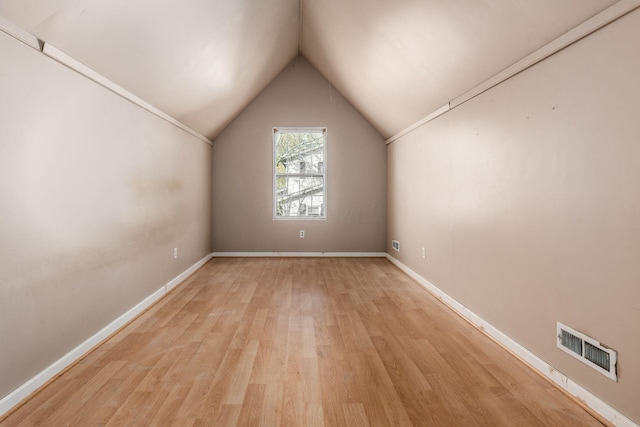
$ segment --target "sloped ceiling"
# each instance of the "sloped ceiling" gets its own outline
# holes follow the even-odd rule
[[[297,54],[303,55],[386,137],[391,136],[613,4],[614,0],[229,0],[0,0],[0,15],[61,50],[212,140]]]
[[[616,2],[611,0],[328,0],[304,0],[303,7],[302,54],[386,137],[393,135],[526,56]]]
[[[198,132],[212,139],[291,61],[298,55],[299,15],[299,0],[0,0],[0,15],[27,30]]]

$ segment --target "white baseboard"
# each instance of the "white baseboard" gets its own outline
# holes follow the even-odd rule
[[[584,388],[525,348],[454,299],[392,256],[387,253],[386,258],[431,293],[442,301],[453,310],[473,324],[535,369],[592,409],[596,413],[615,426],[624,427],[640,427],[640,426],[620,413]]]
[[[136,305],[65,355],[12,392],[0,400],[0,418],[38,389],[94,348],[108,337],[152,305],[168,292],[175,287],[213,257],[209,254]]]
[[[213,257],[359,257],[363,258],[368,257],[385,257],[388,255],[383,252],[215,252],[210,255]]]
[[[404,272],[450,307],[544,375],[581,401],[613,425],[623,427],[640,427],[629,419],[560,372],[458,302],[389,254],[383,253],[298,253],[294,252],[278,253],[232,253],[211,253],[149,296],[94,335],[5,397],[0,400],[0,418],[8,412],[49,380],[57,375],[154,303],[184,280],[213,257],[385,257]]]

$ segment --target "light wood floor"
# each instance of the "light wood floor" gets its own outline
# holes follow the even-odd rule
[[[297,258],[237,259],[213,259],[190,279],[11,414],[1,425],[92,426],[98,425],[263,426],[411,426],[598,426],[602,425],[561,392],[440,303],[385,259],[304,259]]]

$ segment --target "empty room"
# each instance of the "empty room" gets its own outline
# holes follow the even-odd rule
[[[0,426],[640,426],[640,0],[190,0],[184,1],[0,0]]]

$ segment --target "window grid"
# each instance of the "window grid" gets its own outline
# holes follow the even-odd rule
[[[273,128],[273,173],[274,177],[273,188],[273,219],[326,219],[326,139],[327,129],[323,127],[311,127],[309,128]]]

